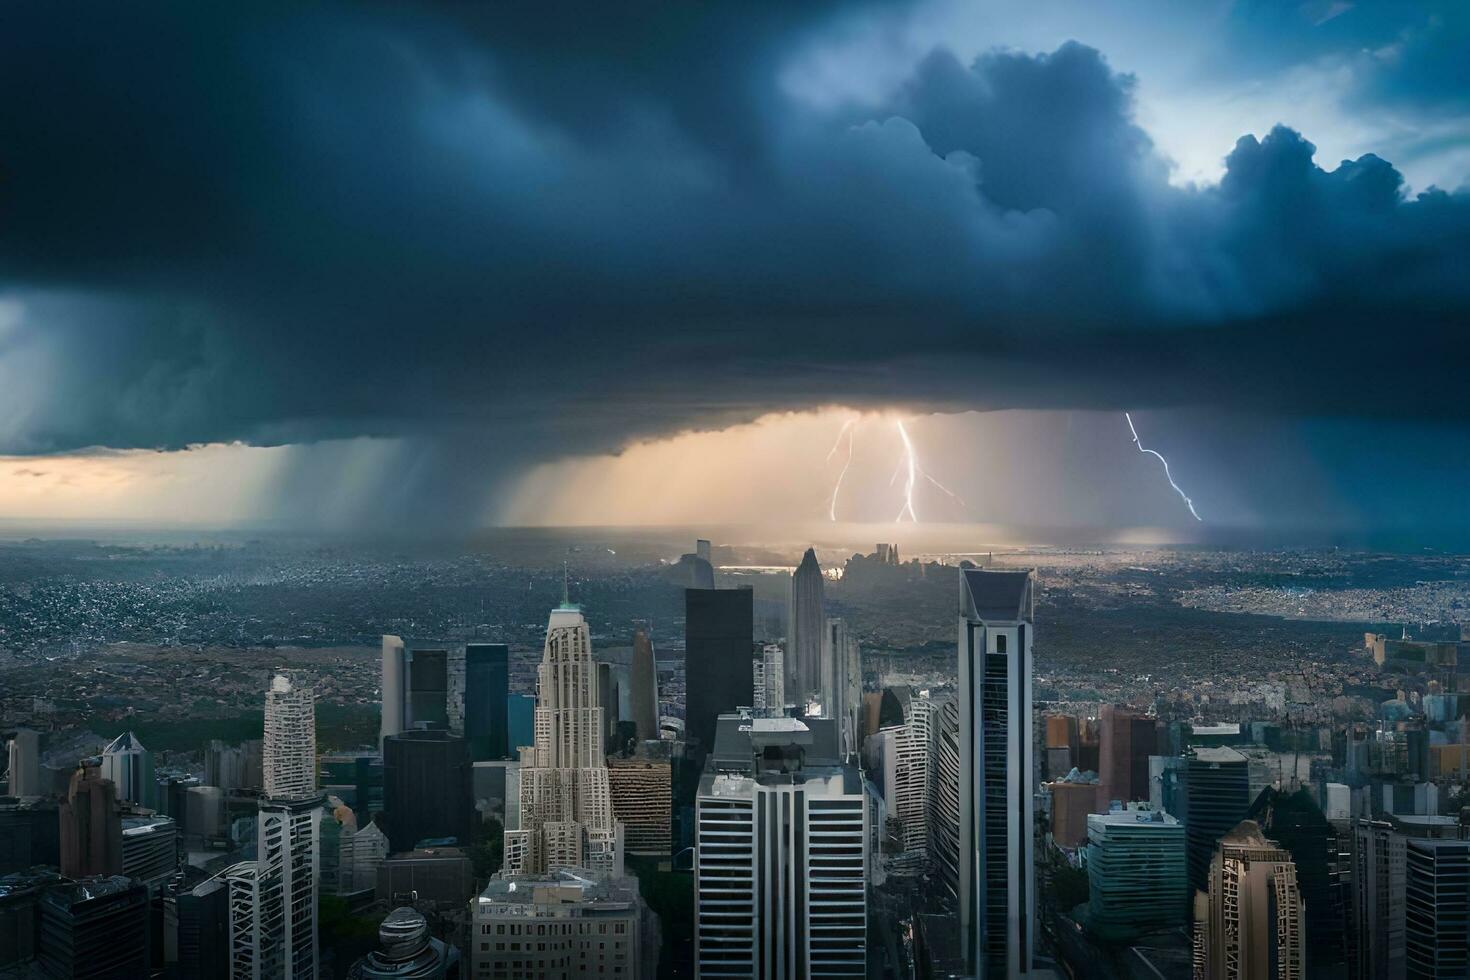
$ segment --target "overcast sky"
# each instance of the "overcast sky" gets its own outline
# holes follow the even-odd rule
[[[625,520],[647,520],[642,484],[661,486],[670,511],[715,521],[749,505],[682,478],[673,496],[661,475],[735,457],[753,474],[787,451],[727,429],[761,418],[797,461],[779,464],[792,489],[767,503],[800,520],[825,514],[831,437],[854,410],[917,421],[928,468],[963,486],[994,479],[997,444],[1036,459],[1013,495],[951,519],[1025,520],[1041,498],[1059,523],[1192,522],[1120,425],[1129,409],[1208,518],[1230,524],[1470,525],[1462,474],[1470,452],[1470,193],[1470,15],[1463,4],[1056,2],[726,4],[474,6],[28,5],[10,11],[0,47],[0,277],[0,512],[0,516],[146,516],[382,523],[618,519],[526,490],[573,469],[594,490],[633,478]],[[627,478],[629,446],[662,446],[660,461]],[[874,489],[874,516],[892,503]]]

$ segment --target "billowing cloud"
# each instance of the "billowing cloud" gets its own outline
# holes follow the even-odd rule
[[[882,98],[817,106],[782,85],[783,69],[825,35],[871,14],[871,6],[752,12],[747,4],[673,8],[650,23],[577,5],[559,10],[349,8],[264,13],[258,8],[95,7],[84,19],[44,4],[14,11],[0,40],[0,84],[15,97],[0,123],[0,453],[44,453],[95,445],[150,448],[238,440],[265,445],[374,435],[432,440],[444,466],[472,464],[476,477],[571,452],[615,449],[630,439],[832,403],[938,409],[1212,407],[1295,416],[1465,419],[1470,196],[1437,190],[1408,196],[1393,165],[1372,155],[1323,167],[1305,136],[1283,126],[1220,148],[1227,169],[1218,186],[1171,186],[1168,161],[1136,119],[1133,77],[1113,71],[1100,51],[1072,42],[1039,54],[994,49],[969,62],[935,49]],[[1414,371],[1408,389],[1379,394],[1352,382],[1392,360]]]

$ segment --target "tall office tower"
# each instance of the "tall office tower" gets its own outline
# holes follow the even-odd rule
[[[30,797],[23,799],[0,803],[0,876],[27,871],[34,865],[59,866],[61,861],[60,838],[61,822],[59,804],[48,798]]]
[[[1470,840],[1408,840],[1406,851],[1405,975],[1413,980],[1470,977]]]
[[[471,759],[477,761],[510,758],[511,748],[508,743],[507,703],[508,689],[508,647],[504,644],[488,644],[470,643],[465,649],[464,733]]]
[[[823,634],[826,628],[823,575],[813,549],[808,548],[792,577],[792,584],[789,639],[786,651],[786,695],[803,711],[807,702],[820,695],[822,688],[822,660]]]
[[[652,740],[659,738],[658,723],[658,700],[656,660],[652,643],[645,630],[639,630],[634,634],[629,703],[638,741]]]
[[[263,763],[264,792],[267,799],[300,799],[316,796],[316,769],[314,695],[310,687],[293,683],[287,676],[278,674],[273,678],[265,699]]]
[[[1346,909],[1335,876],[1337,833],[1305,787],[1291,794],[1268,786],[1259,795],[1248,811],[1249,818],[1258,824],[1265,835],[1291,854],[1305,906],[1308,932],[1313,940],[1313,972],[1339,972],[1344,969],[1345,919]]]
[[[9,743],[8,751],[9,795],[15,797],[25,797],[42,795],[40,773],[39,733],[29,729],[19,728]]]
[[[1031,972],[1035,925],[1034,851],[1032,646],[1034,629],[1034,572],[962,569],[960,574],[959,657],[959,900],[961,944],[967,967],[978,976],[1013,976]]]
[[[177,958],[176,971],[180,980],[216,980],[229,975],[229,889],[227,883],[214,877],[171,898],[176,926]]]
[[[827,618],[823,633],[821,702],[824,716],[838,721],[840,743],[845,754],[858,752],[858,717],[861,706],[861,674],[859,645],[848,630],[845,621],[840,618]]]
[[[784,654],[780,644],[762,644],[761,651],[752,657],[753,708],[768,716],[785,715],[785,679]]]
[[[588,627],[580,608],[565,600],[550,615],[542,662],[539,668],[533,745],[522,748],[519,772],[518,829],[504,832],[505,874],[541,873],[568,868],[586,868],[601,876],[621,876],[623,868],[622,830],[613,816],[602,735],[604,726]]]
[[[612,751],[616,724],[619,719],[619,698],[618,683],[613,664],[606,662],[596,662],[597,688],[599,695],[599,704],[602,709],[604,744],[604,751]]]
[[[1194,900],[1195,918],[1194,975],[1197,980],[1300,980],[1306,976],[1305,911],[1290,853],[1267,840],[1253,821],[1244,821],[1224,835],[1208,869],[1207,891],[1197,892]]]
[[[696,549],[695,554],[701,559],[706,562],[712,562],[711,553],[711,542],[706,539],[696,539]]]
[[[114,783],[118,799],[146,807],[154,808],[155,792],[155,781],[151,754],[130,730],[118,736],[104,749],[101,759],[101,777]]]
[[[39,904],[37,958],[46,976],[73,978],[149,977],[150,967],[149,893],[147,886],[120,875],[88,878],[47,889]]]
[[[928,847],[929,791],[927,713],[922,719],[881,730],[874,736],[880,744],[882,793],[889,818],[898,820],[904,852],[923,853]]]
[[[1117,801],[1123,803],[1149,799],[1149,756],[1156,753],[1155,720],[1105,704],[1100,713],[1099,775],[1105,802]]]
[[[934,699],[930,717],[928,748],[928,835],[930,859],[937,869],[940,881],[951,896],[957,899],[959,892],[960,854],[959,847],[960,800],[960,765],[959,744],[960,714],[958,700],[951,694]]]
[[[862,780],[856,766],[842,760],[835,722],[827,719],[754,718],[731,714],[720,718],[716,745],[701,777],[696,807],[696,976],[794,978],[866,975],[866,871],[869,831]]]
[[[263,802],[257,817],[257,860],[234,865],[221,875],[229,886],[231,980],[313,980],[318,976],[317,924],[321,802],[320,798]]]
[[[624,827],[626,852],[630,854],[668,856],[671,850],[671,823],[672,801],[671,764],[667,759],[614,757],[607,760],[610,795],[614,816]]]
[[[753,704],[753,682],[750,664],[753,645],[753,591],[747,588],[716,590],[685,590],[686,632],[686,737],[699,740],[704,752],[708,752],[715,738],[717,720],[720,715]]]
[[[1406,911],[1407,847],[1410,840],[1456,839],[1460,830],[1456,817],[1400,817],[1381,820],[1357,819],[1353,827],[1353,928],[1349,933],[1355,937],[1356,976],[1371,980],[1384,980],[1404,976],[1406,971]]]
[[[1248,762],[1242,754],[1230,747],[1197,747],[1187,755],[1182,773],[1185,780],[1185,814],[1191,889],[1196,892],[1204,888],[1211,858],[1221,837],[1244,819],[1250,805]]]
[[[381,923],[378,932],[380,947],[355,962],[347,972],[348,980],[443,980],[452,970],[457,977],[460,957],[457,948],[431,936],[424,915],[413,908],[399,907],[390,912]]]
[[[157,889],[179,870],[179,826],[171,817],[138,815],[122,817],[122,844],[123,874]]]
[[[467,847],[474,815],[471,762],[465,740],[443,730],[416,730],[391,736],[384,741],[384,808],[386,812],[388,836],[393,852],[412,850],[420,840],[454,837]]]
[[[1146,804],[1134,804],[1105,813],[1087,816],[1089,900],[1086,922],[1087,932],[1109,941],[1128,941],[1141,934],[1182,924],[1189,904],[1184,825],[1175,818]]]
[[[383,635],[381,643],[380,724],[380,743],[388,737],[400,733],[407,727],[405,718],[406,668],[406,651],[404,642],[401,637],[394,635]]]
[[[60,866],[63,875],[74,879],[102,875],[116,875],[122,872],[122,829],[114,784],[100,775],[100,770],[95,760],[85,758],[71,778],[68,797],[60,808]]]

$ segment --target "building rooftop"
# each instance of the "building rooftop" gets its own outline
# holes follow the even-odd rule
[[[86,878],[53,887],[46,892],[44,901],[63,909],[69,909],[74,906],[94,899],[123,893],[141,885],[125,875],[115,875]]]
[[[840,755],[836,721],[823,718],[781,719],[759,719],[740,714],[723,714],[718,719],[714,749],[701,777],[700,793],[704,795],[750,795],[758,783],[767,785],[826,782],[831,795],[855,794],[861,791],[861,778],[856,766],[844,763]]]
[[[1106,826],[1127,826],[1146,825],[1176,827],[1182,826],[1177,818],[1161,810],[1143,806],[1131,806],[1127,808],[1112,809],[1107,814],[1093,814],[1088,816],[1088,822]]]
[[[1193,757],[1201,762],[1215,764],[1246,764],[1248,760],[1242,753],[1233,748],[1226,746],[1219,747],[1194,747],[1192,751]]]
[[[133,732],[129,731],[116,737],[105,749],[103,753],[119,753],[137,751],[147,751]]]
[[[999,571],[983,569],[963,569],[962,574],[961,615],[981,622],[1009,622],[1028,621],[1033,618],[1033,592],[1034,576],[1031,570]]]
[[[596,879],[590,871],[569,869],[550,874],[491,878],[476,901],[481,904],[513,904],[546,906],[593,905],[605,908],[625,908],[639,901],[638,881],[632,878]]]

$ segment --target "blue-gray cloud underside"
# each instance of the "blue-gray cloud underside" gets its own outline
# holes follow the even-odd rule
[[[748,5],[684,7],[649,22],[586,8],[278,11],[96,6],[86,15],[40,4],[12,11],[0,40],[0,83],[12,96],[0,123],[0,375],[12,392],[0,452],[44,452],[88,446],[165,447],[232,438],[271,444],[364,434],[472,435],[517,461],[618,445],[629,437],[831,402],[940,408],[1201,406],[1278,415],[1463,420],[1470,282],[1470,196],[1436,190],[1408,197],[1392,164],[1371,155],[1322,169],[1305,137],[1285,127],[1238,140],[1219,186],[1180,188],[1133,113],[1132,80],[1077,43],[1038,55],[996,51],[968,64],[935,50],[881,106],[814,109],[778,84],[783,61],[830,24],[862,13],[824,5],[755,14]],[[1414,379],[1369,392],[1359,377],[1401,369]]]

